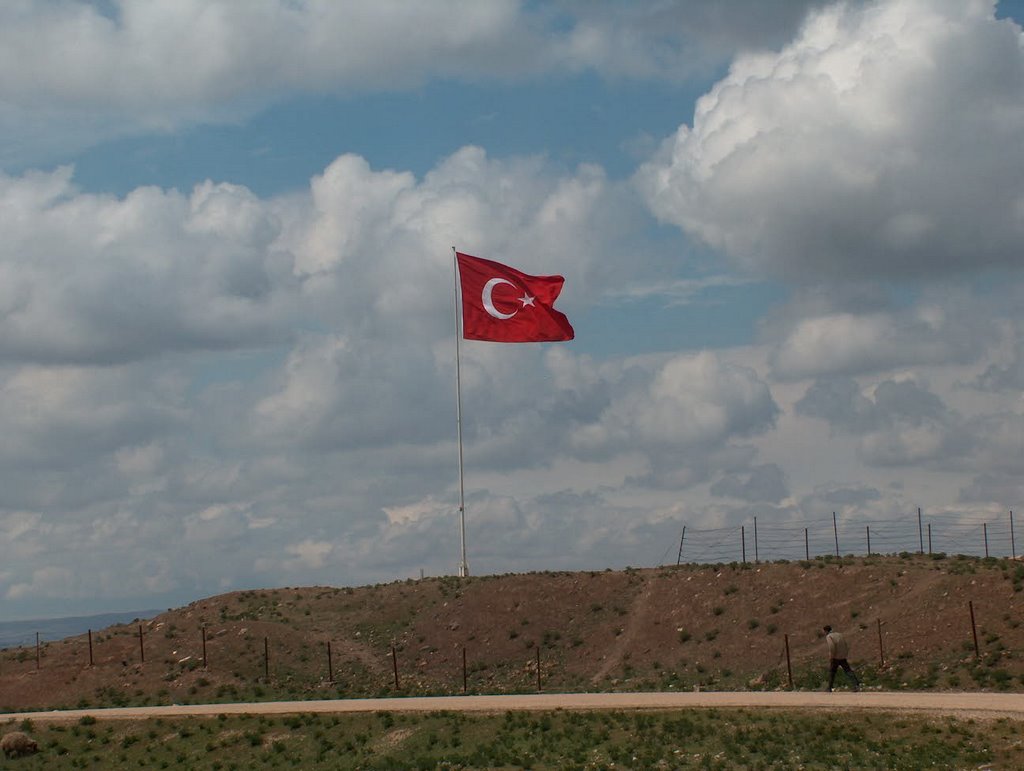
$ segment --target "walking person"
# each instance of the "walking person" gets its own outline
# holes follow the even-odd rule
[[[851,680],[854,691],[859,691],[859,680],[848,662],[849,644],[841,633],[833,631],[830,625],[823,626],[829,657],[829,670],[828,691],[832,692],[837,669],[842,668],[846,677]]]

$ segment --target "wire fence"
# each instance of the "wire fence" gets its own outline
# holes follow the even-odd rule
[[[877,519],[836,515],[782,524],[759,523],[757,517],[737,526],[707,529],[699,529],[683,526],[676,563],[716,563],[810,559],[824,555],[851,555],[893,554],[905,552],[960,554],[983,557],[1017,557],[1016,532],[1013,511],[999,517],[967,516],[951,512],[923,515],[919,509],[917,514]]]

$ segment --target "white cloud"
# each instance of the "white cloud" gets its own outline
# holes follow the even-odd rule
[[[11,611],[21,613],[46,596],[185,597],[231,587],[300,582],[354,583],[453,570],[458,555],[451,244],[535,272],[560,271],[569,278],[559,305],[573,317],[626,284],[649,288],[664,272],[663,252],[643,239],[620,249],[636,215],[626,194],[593,165],[562,171],[537,158],[494,159],[478,147],[465,147],[424,175],[374,170],[360,156],[343,155],[311,181],[310,191],[266,200],[239,186],[204,183],[187,194],[144,187],[121,199],[76,191],[69,170],[0,178],[0,222],[12,238],[0,246],[0,305],[10,322],[0,326],[0,427],[6,439],[0,458],[0,531],[9,537],[4,567]],[[974,325],[959,321],[970,301],[928,295],[909,311],[851,301],[790,308],[772,331],[779,347],[602,358],[583,355],[576,344],[543,346],[463,345],[462,372],[471,569],[475,572],[653,563],[684,517],[703,524],[742,521],[757,509],[795,517],[811,466],[851,460],[846,490],[886,491],[862,500],[879,511],[899,497],[880,482],[856,486],[858,475],[874,480],[882,463],[911,475],[925,469],[952,469],[949,485],[981,500],[969,482],[1010,476],[998,451],[1016,452],[1013,394],[1000,394],[998,410],[976,389],[955,390],[948,362],[961,361],[960,382],[970,382],[993,362]],[[794,411],[810,376],[823,376],[814,395],[831,396],[838,409]],[[845,389],[823,378],[866,371],[879,374]],[[990,422],[1006,426],[997,442],[978,442]],[[835,435],[801,431],[826,416]],[[59,568],[72,571],[76,596],[61,588]],[[942,371],[935,383],[912,369]],[[994,346],[1012,359],[1012,342]]]
[[[629,7],[613,3],[557,3],[536,5],[513,0],[436,0],[428,4],[389,1],[277,0],[117,0],[103,4],[77,0],[48,2],[17,0],[0,5],[0,136],[5,137],[0,164],[80,148],[107,138],[174,129],[205,122],[232,122],[297,92],[339,94],[409,88],[434,79],[503,80],[591,70],[610,77],[650,77],[677,81],[709,70],[740,48],[776,45],[788,38],[807,7],[820,4],[815,0],[731,3],[727,14],[716,0],[684,1]]]
[[[243,536],[248,531],[247,505],[243,504],[216,504],[186,516],[184,520],[184,537],[187,542],[198,542],[202,543],[234,541]]]
[[[922,384],[911,379],[883,380],[865,393],[852,378],[817,380],[795,407],[800,414],[826,420],[835,431],[851,433],[859,437],[858,453],[867,465],[886,467],[928,463],[941,466],[956,463],[970,450],[971,440],[960,415]]]
[[[69,568],[55,567],[45,567],[32,571],[31,581],[11,584],[6,593],[6,598],[16,600],[32,596],[49,596],[72,597],[77,596],[80,589],[77,585],[73,572]]]
[[[204,183],[187,197],[175,192],[141,187],[122,199],[81,193],[72,186],[70,168],[48,173],[32,172],[20,177],[0,176],[0,194],[5,238],[0,247],[0,274],[4,288],[0,293],[0,358],[51,363],[115,363],[187,349],[223,349],[274,342],[284,337],[283,325],[289,314],[292,264],[288,256],[271,248],[278,229],[272,206],[261,203],[242,187]]]
[[[906,310],[855,312],[838,310],[794,319],[791,324],[774,331],[781,337],[770,358],[774,376],[793,380],[808,377],[876,372],[916,365],[971,362],[981,356],[994,339],[992,326],[984,314],[973,312],[980,309],[981,299],[965,302],[946,298],[935,302],[925,300]]]
[[[727,361],[709,352],[699,354],[656,357],[646,361],[627,361],[604,365],[596,381],[592,375],[581,378],[583,389],[578,392],[589,409],[576,412],[568,435],[568,447],[575,456],[597,459],[636,451],[646,459],[648,469],[642,478],[643,483],[667,487],[686,487],[707,478],[712,469],[741,467],[750,461],[750,452],[733,442],[763,433],[773,426],[778,410],[769,389],[754,370]],[[564,356],[550,363],[561,369],[571,365]]]
[[[727,76],[698,101],[692,127],[683,126],[638,173],[637,182],[658,218],[680,227],[751,268],[798,282],[846,278],[925,277],[1019,263],[1024,241],[1024,220],[1018,215],[1024,190],[1024,52],[1020,28],[1009,20],[995,21],[991,0],[883,0],[862,6],[838,4],[813,14],[794,41],[776,53],[747,54],[736,58]]]
[[[332,543],[307,539],[285,547],[285,552],[293,556],[296,562],[303,567],[316,569],[324,566],[334,547]]]
[[[344,565],[350,581],[383,580],[417,562],[432,573],[450,570],[455,558],[449,551],[456,477],[451,234],[465,238],[464,248],[536,272],[559,270],[569,277],[563,308],[582,307],[584,286],[606,287],[617,275],[649,272],[640,259],[623,266],[613,259],[621,193],[592,166],[558,173],[538,159],[493,160],[477,148],[464,148],[424,177],[372,170],[360,157],[342,156],[311,183],[310,193],[263,199],[238,186],[203,183],[188,194],[143,187],[122,198],[81,193],[66,170],[0,178],[0,219],[10,237],[0,246],[5,322],[0,328],[0,427],[6,436],[0,466],[13,547],[4,565],[15,576],[58,567],[73,571],[80,596],[150,597],[288,580],[319,581],[326,566]],[[600,372],[566,347],[465,345],[463,350],[465,425],[470,473],[537,468],[560,461],[586,469],[589,461],[573,459],[567,440],[576,426],[599,419],[609,387],[627,388],[628,371]],[[742,428],[744,405],[705,420],[706,441],[722,444]],[[41,582],[19,580],[8,607],[20,614],[58,589],[44,589]],[[532,508],[526,521],[535,534],[557,510]],[[518,503],[492,522],[512,530]],[[701,410],[713,410],[713,384],[705,384]],[[430,515],[407,517],[422,500],[433,501]],[[639,435],[629,456],[645,448]]]

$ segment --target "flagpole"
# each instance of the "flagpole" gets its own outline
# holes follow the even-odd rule
[[[453,302],[455,322],[456,362],[457,428],[458,438],[459,497],[459,518],[461,549],[461,560],[459,566],[459,577],[465,577],[469,575],[466,553],[465,518],[463,444],[462,431],[461,408],[460,340],[461,332],[459,321],[459,289],[458,264],[456,248],[452,246],[453,256],[454,286]]]

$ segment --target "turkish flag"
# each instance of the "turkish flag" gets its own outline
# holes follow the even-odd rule
[[[475,257],[457,252],[462,298],[463,320],[463,335],[464,339],[500,342],[536,342],[574,340],[574,331],[566,316],[552,307],[564,284],[563,276],[532,276],[500,263]]]

